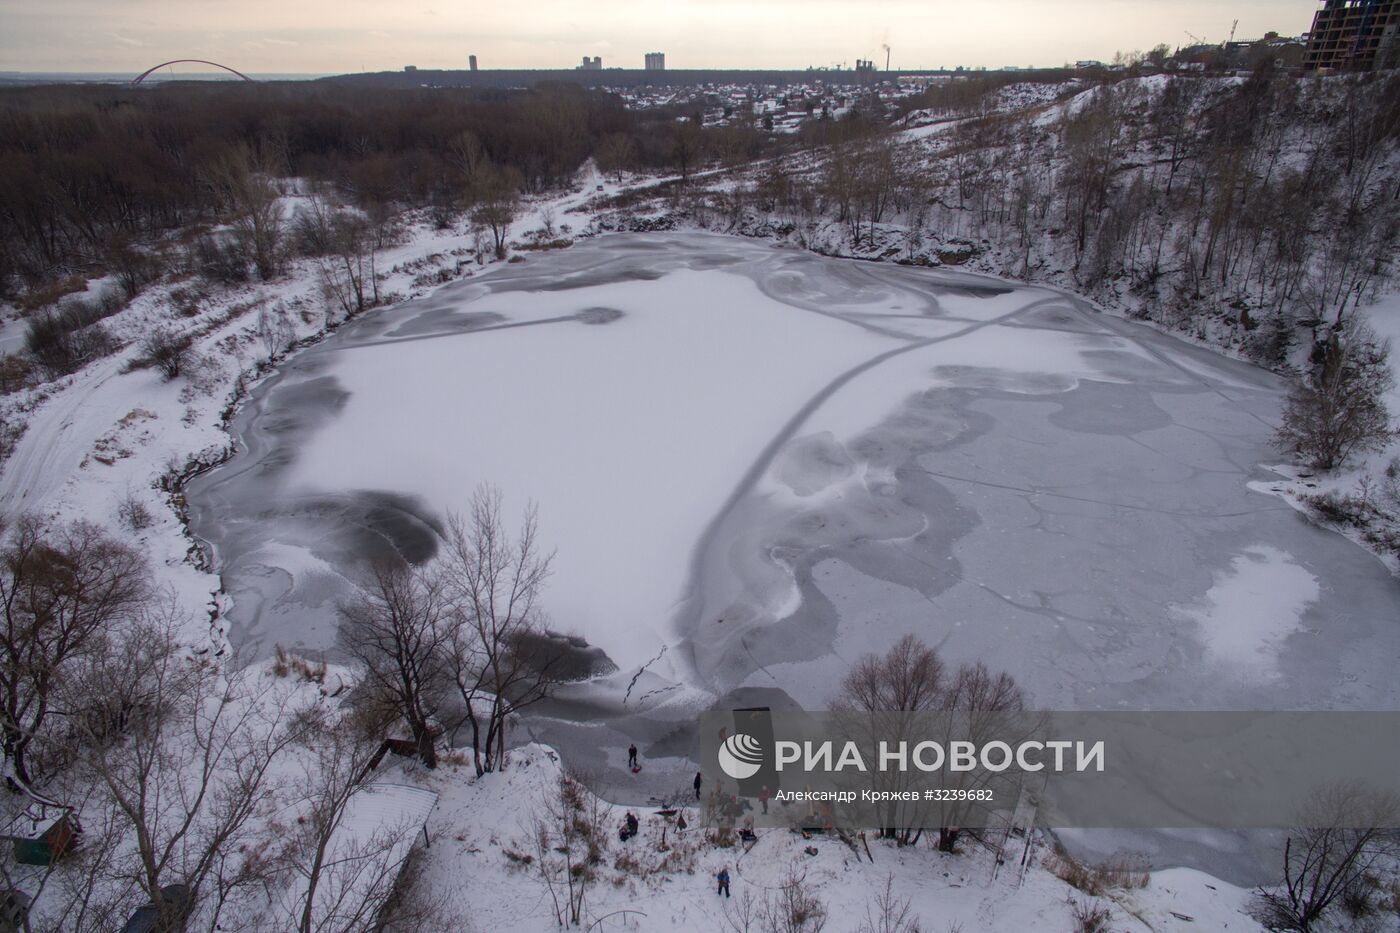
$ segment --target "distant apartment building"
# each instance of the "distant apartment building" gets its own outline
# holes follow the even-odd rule
[[[652,71],[661,71],[665,70],[665,55],[661,52],[650,52],[645,54],[645,70]]]
[[[478,62],[477,57],[474,53],[469,56],[469,68],[472,73],[478,71]]]
[[[590,57],[586,55],[582,57],[581,65],[577,66],[577,70],[585,70],[589,71],[602,70],[602,60],[601,56]]]
[[[1400,0],[1324,0],[1322,8],[1316,11],[1302,65],[1306,70],[1367,70],[1396,67],[1400,60]]]

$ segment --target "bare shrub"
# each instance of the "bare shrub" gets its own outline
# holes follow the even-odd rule
[[[149,508],[134,490],[128,489],[118,504],[118,516],[123,525],[133,531],[140,531],[150,527],[154,522]]]
[[[146,251],[125,240],[120,240],[106,255],[107,264],[111,269],[118,287],[127,301],[135,299],[147,285],[159,279],[164,272],[162,258],[158,255]]]
[[[116,342],[99,322],[116,311],[107,309],[101,301],[71,299],[61,305],[30,320],[26,328],[25,343],[26,350],[36,363],[55,375],[64,375],[75,371],[86,363],[110,352],[115,348]]]
[[[147,362],[158,370],[167,382],[179,377],[187,364],[192,339],[189,335],[177,333],[167,328],[157,328],[148,334],[142,344],[142,352]]]
[[[272,307],[262,306],[259,310],[257,322],[257,333],[269,361],[276,359],[278,355],[289,348],[295,337],[295,327],[288,315],[285,303],[279,302]]]
[[[239,284],[247,281],[249,277],[248,261],[237,244],[224,237],[210,234],[198,238],[190,249],[187,260],[193,271],[211,282],[227,285]]]
[[[531,831],[534,848],[534,861],[539,877],[552,901],[556,917],[560,925],[579,925],[582,921],[588,888],[605,856],[607,844],[607,807],[577,776],[562,774],[553,792],[533,811]]]
[[[176,316],[183,318],[189,318],[197,316],[201,310],[201,302],[207,297],[200,289],[192,287],[183,287],[175,289],[170,292],[170,299],[173,312]]]
[[[1106,906],[1096,899],[1088,898],[1077,898],[1071,902],[1071,911],[1075,924],[1075,933],[1107,933],[1112,919],[1111,911]]]
[[[302,682],[324,684],[328,670],[326,660],[312,661],[298,654],[291,653],[278,642],[274,647],[274,658],[271,670],[275,676],[284,678],[294,674]]]
[[[911,901],[907,898],[900,898],[893,891],[893,875],[887,877],[884,887],[873,899],[867,901],[866,916],[857,933],[919,933],[920,929],[919,919],[912,909]]]
[[[776,894],[766,896],[760,909],[760,929],[765,933],[820,933],[826,926],[828,913],[824,903],[815,895],[803,874],[799,874],[791,865]]]
[[[1096,864],[1087,864],[1076,859],[1067,852],[1059,850],[1047,857],[1046,865],[1057,877],[1079,890],[1093,896],[1100,896],[1112,890],[1132,890],[1144,888],[1150,883],[1150,872],[1146,860],[1140,855],[1120,853]]]
[[[0,395],[12,393],[26,388],[34,382],[34,363],[23,355],[11,353],[0,356]]]

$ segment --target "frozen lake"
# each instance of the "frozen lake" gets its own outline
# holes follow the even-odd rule
[[[954,272],[834,260],[756,242],[698,234],[605,237],[468,280],[350,325],[261,385],[234,423],[241,454],[190,486],[195,531],[213,545],[232,605],[233,638],[265,655],[274,644],[334,650],[334,610],[358,561],[389,547],[423,560],[445,513],[465,508],[478,482],[496,483],[511,513],[537,501],[543,538],[559,550],[546,602],[555,627],[602,649],[619,670],[562,695],[535,734],[577,750],[584,768],[617,776],[628,736],[651,735],[647,789],[668,792],[668,726],[725,695],[824,707],[850,661],[914,631],[955,661],[978,659],[1011,672],[1045,708],[1397,708],[1400,584],[1358,546],[1309,524],[1279,499],[1249,487],[1264,482],[1283,385],[1272,374],[1092,310],[1063,294]]]

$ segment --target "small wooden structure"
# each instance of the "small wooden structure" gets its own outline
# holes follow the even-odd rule
[[[52,865],[73,848],[80,830],[73,812],[66,808],[39,805],[31,807],[13,819],[0,837],[12,843],[14,858],[20,864],[42,866]]]

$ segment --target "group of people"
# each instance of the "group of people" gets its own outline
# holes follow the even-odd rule
[[[625,815],[623,825],[619,832],[620,839],[625,842],[638,834],[640,827],[639,820],[635,813],[628,811]],[[728,866],[724,866],[715,875],[717,883],[717,895],[730,896],[730,885],[731,879]],[[639,772],[638,750],[635,744],[630,744],[628,750],[628,768],[634,773]],[[703,772],[697,772],[693,780],[692,785],[697,802],[701,799],[704,781]],[[684,832],[688,826],[683,809],[678,812],[675,825],[678,832]],[[768,813],[769,790],[765,785],[759,798],[763,813]],[[746,827],[748,836],[752,837],[751,823]],[[737,807],[737,799],[729,804]]]
[[[625,815],[623,824],[619,831],[619,837],[621,841],[625,842],[639,833],[640,826],[638,817],[634,812],[628,811]],[[675,825],[678,833],[683,833],[688,826],[683,808],[677,814]]]

